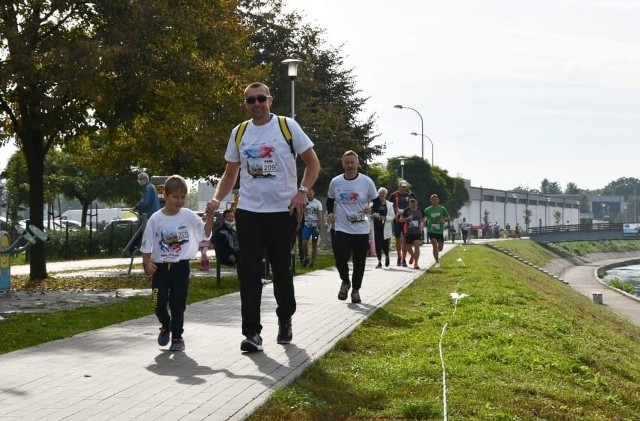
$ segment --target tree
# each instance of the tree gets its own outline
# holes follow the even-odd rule
[[[575,183],[571,182],[568,182],[565,191],[566,194],[579,194],[581,190],[578,187]]]
[[[551,182],[547,179],[545,177],[541,183],[541,187],[540,192],[543,194],[561,194],[562,190],[558,182]]]
[[[28,172],[30,219],[37,226],[43,226],[45,156],[57,145],[70,145],[83,135],[101,133],[101,142],[92,154],[92,165],[103,173],[129,174],[132,167],[150,167],[195,178],[221,172],[224,166],[221,151],[228,135],[224,121],[236,120],[241,113],[238,99],[244,79],[264,74],[259,70],[249,71],[249,53],[245,47],[247,29],[240,24],[235,2],[212,0],[175,3],[167,0],[148,2],[132,2],[125,0],[73,1],[59,2],[36,0],[26,0],[22,2],[3,2],[0,6],[0,54],[4,59],[0,64],[0,144],[15,140],[26,161]],[[30,275],[33,280],[47,277],[43,243],[38,243],[31,248]]]
[[[346,69],[338,48],[326,44],[323,30],[303,22],[298,13],[284,13],[281,0],[245,0],[240,3],[246,11],[245,20],[248,27],[252,28],[249,47],[253,53],[253,64],[266,67],[270,73],[266,81],[274,98],[273,112],[283,115],[291,115],[291,82],[281,61],[293,57],[304,60],[295,82],[295,118],[314,142],[316,152],[321,159],[322,169],[314,189],[320,194],[326,191],[331,178],[342,172],[341,157],[346,150],[354,150],[359,156],[363,172],[367,173],[370,160],[382,154],[384,148],[372,144],[378,136],[374,132],[374,117],[370,116],[360,120],[367,99],[360,96],[352,69]]]
[[[531,222],[532,211],[530,209],[526,208],[525,209],[523,212],[523,217],[526,229],[528,229]]]

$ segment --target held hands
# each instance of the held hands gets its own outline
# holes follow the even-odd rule
[[[143,267],[144,266],[145,273],[150,276],[153,276],[157,269],[157,267],[154,262],[153,262],[149,260],[142,263],[144,263]]]
[[[205,212],[212,215],[216,213],[214,212],[219,209],[220,203],[221,202],[214,198],[207,202],[207,203]]]

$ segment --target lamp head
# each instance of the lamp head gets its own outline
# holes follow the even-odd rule
[[[394,108],[401,109],[404,107],[401,105],[395,105]]]
[[[284,59],[281,63],[288,65],[288,76],[292,78],[293,78],[297,77],[297,69],[299,64],[304,62],[303,61],[303,60],[292,58],[288,59]]]
[[[416,132],[411,132],[410,135],[418,136],[417,135],[419,134]]]

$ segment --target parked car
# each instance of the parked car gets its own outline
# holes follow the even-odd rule
[[[88,227],[82,227],[81,223],[77,221],[71,220],[56,220],[51,223],[51,229],[64,231],[69,230],[79,230],[84,228],[88,230]]]
[[[103,230],[104,231],[120,229],[132,229],[134,230],[138,228],[139,222],[137,218],[125,218],[123,219],[115,219],[106,224]]]

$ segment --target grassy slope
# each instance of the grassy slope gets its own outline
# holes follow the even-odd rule
[[[640,350],[640,329],[550,277],[486,246],[457,247],[443,258],[443,269],[426,273],[310,368],[291,386],[275,393],[271,401],[251,418],[256,420],[347,419],[442,419],[444,413],[442,372],[438,345],[441,332],[446,327],[442,345],[446,367],[448,415],[453,419],[548,420],[583,419],[634,419],[640,406],[640,368],[636,362]],[[522,246],[519,254],[528,259],[527,250],[534,251],[540,246],[531,243]],[[468,294],[456,307],[450,296],[453,291]]]

